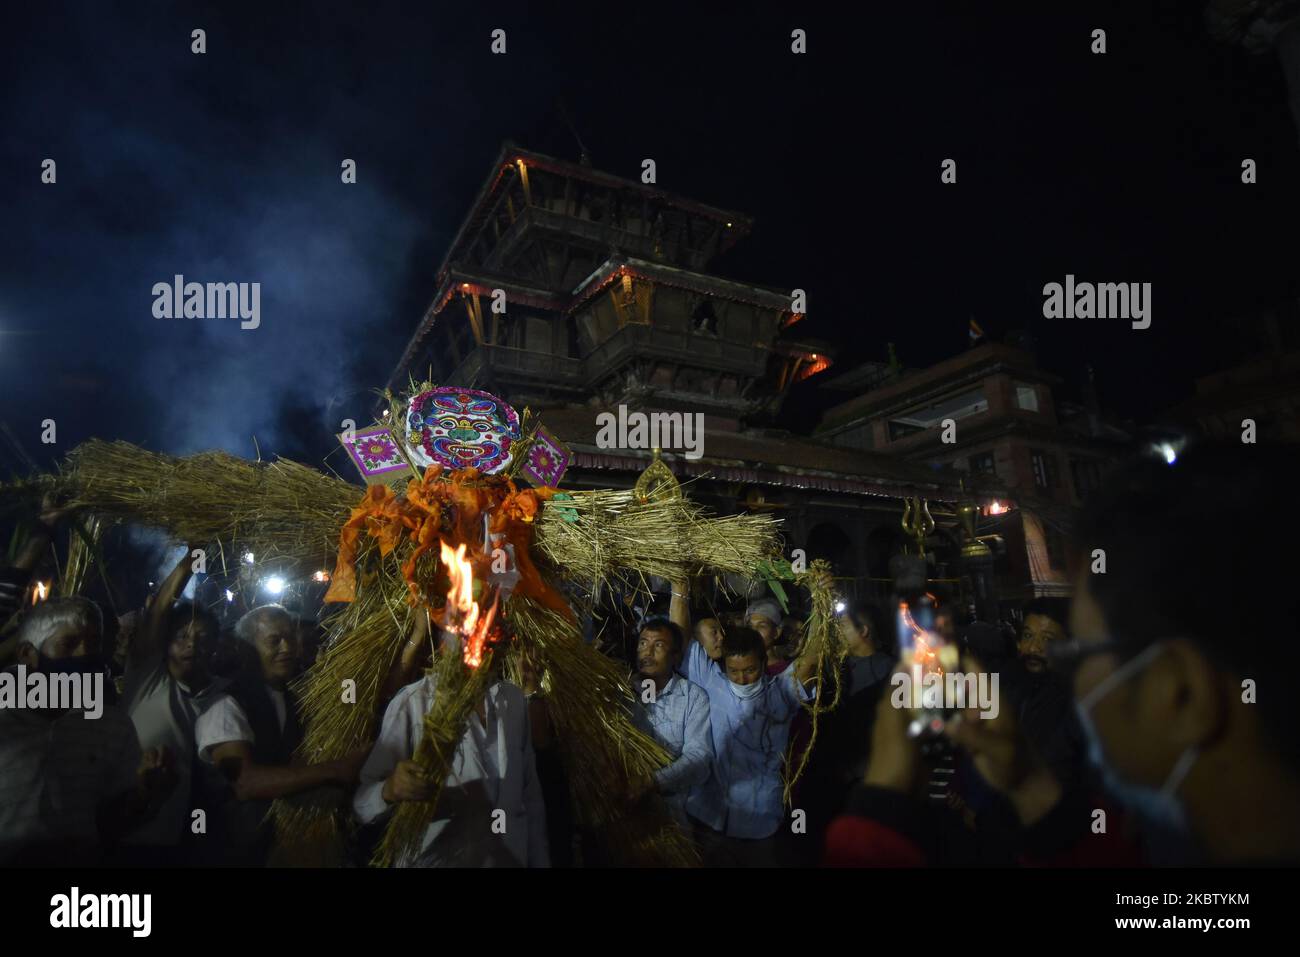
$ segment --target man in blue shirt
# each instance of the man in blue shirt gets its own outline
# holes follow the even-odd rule
[[[653,786],[664,799],[675,820],[689,830],[686,809],[689,797],[708,781],[714,756],[708,696],[704,690],[676,673],[683,651],[683,633],[675,623],[665,618],[650,618],[641,626],[636,653],[638,670],[634,686],[651,734],[675,760],[655,773]]]
[[[712,661],[700,645],[694,641],[687,651],[682,669],[687,678],[699,685],[708,693],[714,752],[714,782],[690,798],[686,807],[691,815],[722,835],[707,842],[706,860],[712,863],[757,866],[775,866],[773,837],[784,821],[782,763],[793,717],[813,693],[807,686],[815,677],[816,661],[804,654],[778,675],[766,675],[766,647],[762,637],[750,628],[730,628],[723,637],[721,661]],[[685,611],[684,590],[674,586],[674,614]]]

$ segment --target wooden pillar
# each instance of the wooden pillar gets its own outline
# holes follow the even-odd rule
[[[523,188],[525,204],[531,207],[532,203],[531,190],[527,168],[522,159],[516,160]]]

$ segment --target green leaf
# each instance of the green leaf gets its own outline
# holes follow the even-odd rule
[[[771,590],[785,612],[789,611],[788,595],[780,581],[785,580],[791,581],[795,578],[791,562],[783,558],[778,560],[770,560],[766,559],[760,562],[757,569],[759,575]]]
[[[772,591],[780,604],[782,608],[783,612],[789,613],[789,607],[787,595],[784,588],[777,579],[774,578],[767,581],[768,586]]]

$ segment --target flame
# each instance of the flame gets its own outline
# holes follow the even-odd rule
[[[463,657],[467,666],[475,668],[481,664],[485,647],[495,619],[498,603],[495,596],[485,615],[481,611],[479,605],[473,598],[473,575],[472,564],[466,557],[466,547],[463,543],[453,550],[444,542],[440,542],[441,561],[447,569],[450,582],[444,621],[446,629],[465,637]]]
[[[34,605],[48,598],[49,590],[49,584],[41,581],[35,581],[32,596],[32,604]]]
[[[900,643],[900,647],[907,649],[910,639],[911,657],[913,708],[921,708],[921,695],[925,676],[929,674],[943,674],[943,668],[931,643],[932,633],[919,626],[914,620],[907,602],[899,602],[900,625],[906,630]]]

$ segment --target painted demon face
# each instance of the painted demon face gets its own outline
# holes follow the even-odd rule
[[[485,473],[499,471],[509,460],[511,444],[518,438],[519,423],[516,411],[498,398],[487,393],[474,390],[433,389],[412,399],[407,419],[408,444],[425,466],[436,462],[453,469],[475,467]]]

